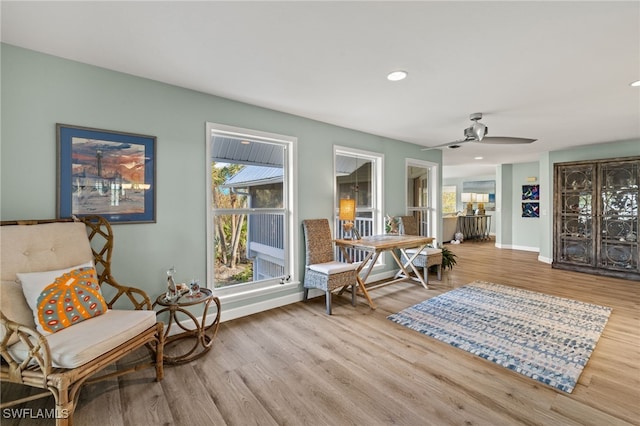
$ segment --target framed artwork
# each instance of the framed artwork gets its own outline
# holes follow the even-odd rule
[[[537,202],[524,202],[526,203],[522,203],[522,217],[531,218],[538,218],[539,216],[539,203]]]
[[[539,200],[539,185],[522,185],[522,199],[523,201],[528,200]]]
[[[59,124],[56,125],[58,162],[57,167],[57,213],[59,218],[97,214],[103,216],[112,223],[152,223],[156,221],[156,136],[151,136]]]

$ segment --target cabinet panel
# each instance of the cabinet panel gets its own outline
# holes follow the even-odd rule
[[[594,202],[594,187],[593,182],[596,175],[596,166],[589,164],[580,164],[573,166],[560,167],[556,169],[556,180],[557,184],[556,197],[556,243],[557,261],[573,265],[596,267],[596,248],[593,242],[593,235],[595,231],[595,224],[593,220]]]
[[[638,235],[638,206],[640,174],[640,157],[620,159],[555,164],[554,216],[554,266],[563,268],[640,280],[640,273]]]
[[[638,271],[638,246],[637,242],[638,230],[638,180],[639,162],[610,162],[600,164],[600,218],[601,228],[600,251],[601,268],[625,271]]]

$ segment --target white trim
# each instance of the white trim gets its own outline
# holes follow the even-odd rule
[[[233,299],[230,297],[224,297],[220,298],[221,308],[221,312],[220,323],[224,322],[258,313],[290,304],[302,301],[303,296],[302,292],[297,292],[283,296],[272,298],[253,303],[243,305],[232,308],[225,308],[226,305],[243,299]],[[211,325],[215,317],[215,311],[210,306],[207,318],[206,325]],[[194,327],[193,320],[186,318],[180,321],[185,327],[193,329]],[[287,284],[279,287],[281,292],[293,286],[298,287],[299,283]],[[173,327],[169,335],[173,335],[183,331],[180,327]],[[202,314],[196,317],[200,323],[202,320]],[[263,293],[263,295],[268,294],[275,294],[278,292],[274,291],[269,293]]]
[[[347,156],[355,156],[372,161],[375,168],[375,175],[371,190],[374,200],[372,208],[373,218],[374,234],[380,234],[384,232],[384,228],[382,224],[384,215],[383,213],[384,203],[384,161],[385,157],[383,153],[369,151],[338,145],[333,145],[333,152],[334,165],[333,178],[333,188],[334,200],[337,200],[337,187],[336,155],[341,154]],[[335,216],[336,206],[334,206],[334,224],[336,219]]]
[[[205,131],[206,195],[206,245],[207,259],[211,259],[214,253],[213,240],[214,230],[209,225],[212,221],[211,160],[211,136],[216,135],[222,135],[242,138],[259,139],[265,142],[270,142],[282,144],[284,148],[284,160],[283,169],[286,174],[283,178],[284,188],[285,220],[286,225],[284,239],[286,241],[285,258],[286,273],[293,282],[300,280],[297,276],[300,262],[298,258],[299,246],[299,232],[297,224],[297,180],[297,137],[290,136],[243,128],[210,122],[206,122]],[[223,289],[215,289],[214,284],[214,269],[207,260],[207,285],[221,300],[233,293],[238,295],[239,300],[243,300],[253,296],[256,291],[261,292],[271,287],[282,288],[279,284],[274,284],[278,280],[271,280],[264,282],[252,282],[245,285],[241,284]],[[268,290],[265,294],[269,294]]]
[[[263,281],[259,282],[243,284],[239,284],[235,286],[223,287],[212,290],[222,303],[238,303],[254,299],[267,297],[284,291],[288,291],[299,286],[300,282],[289,282],[282,284],[274,284],[273,281]]]
[[[295,293],[277,298],[273,298],[251,304],[229,309],[221,308],[221,322],[223,322],[251,315],[257,313],[277,308],[283,306],[302,301],[302,293]]]
[[[194,322],[191,318],[185,318],[178,321],[184,328],[191,330],[195,330],[196,328]],[[186,330],[177,325],[173,325],[169,331],[168,336],[171,336],[182,333]],[[212,311],[213,315],[207,315],[207,320],[205,325],[208,326],[212,324],[215,319],[215,312]],[[199,324],[202,322],[202,315],[200,315],[195,317]],[[167,323],[163,321],[160,321],[164,323],[164,328],[166,331]]]
[[[538,261],[549,264],[552,264],[553,259],[551,258],[546,257],[542,256],[538,256]]]
[[[533,252],[540,252],[540,248],[538,247],[519,246],[517,245],[503,244],[505,245],[496,242],[495,247],[499,248],[500,249],[506,249],[517,250]]]
[[[303,291],[284,295],[285,296],[271,298],[229,309],[225,308],[225,304],[239,301],[243,299],[238,298],[224,297],[220,299],[221,303],[221,322],[227,321],[261,312],[299,302],[303,301]],[[397,270],[371,275],[369,281],[373,282],[394,277]],[[283,286],[273,287],[271,292],[261,294],[274,294],[278,292],[277,289],[284,291],[294,286],[298,286],[300,283],[290,283]],[[325,292],[315,289],[309,289],[308,298],[321,297],[325,297]]]
[[[436,236],[436,241],[441,241],[437,236],[441,234],[440,226],[442,213],[441,202],[442,196],[439,169],[439,164],[434,162],[410,158],[405,158],[405,185],[408,185],[409,179],[408,172],[410,166],[427,169],[428,174],[429,198],[427,207],[429,214],[430,235]],[[405,214],[409,215],[409,208],[415,208],[408,205],[408,188],[405,187],[404,201],[405,209]]]

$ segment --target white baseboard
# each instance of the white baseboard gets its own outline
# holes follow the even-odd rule
[[[516,245],[504,244],[496,243],[495,245],[497,248],[504,249],[520,250],[523,251],[538,252],[541,250],[537,247],[520,246]]]
[[[549,264],[552,264],[553,260],[554,259],[546,257],[540,256],[538,256],[538,261]]]
[[[221,311],[221,322],[223,322],[250,315],[272,309],[301,301],[303,297],[302,291],[292,294],[246,305],[230,309],[225,309],[223,304]]]
[[[223,304],[221,311],[221,322],[227,321],[261,312],[301,301],[303,298],[303,292],[301,291],[280,297],[262,301],[230,309],[225,309]],[[391,278],[395,276],[396,271],[392,270],[370,275],[368,282],[376,281]],[[308,296],[310,298],[325,296],[325,292],[310,288]]]

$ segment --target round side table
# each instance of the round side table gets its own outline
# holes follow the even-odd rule
[[[167,299],[165,294],[158,296],[153,306],[158,305],[164,307],[157,312],[157,316],[168,311],[169,317],[165,330],[165,347],[173,342],[191,338],[194,340],[190,349],[178,355],[164,355],[164,364],[183,364],[194,360],[206,354],[211,348],[220,323],[220,300],[213,295],[211,289],[201,288],[197,294],[192,296],[185,294],[174,300]],[[198,320],[186,307],[203,304],[202,319]],[[207,326],[206,321],[211,301],[216,304],[216,316],[213,322]],[[189,327],[178,319],[178,314],[184,315],[193,322],[194,327]],[[182,330],[170,336],[170,330],[174,324]]]

